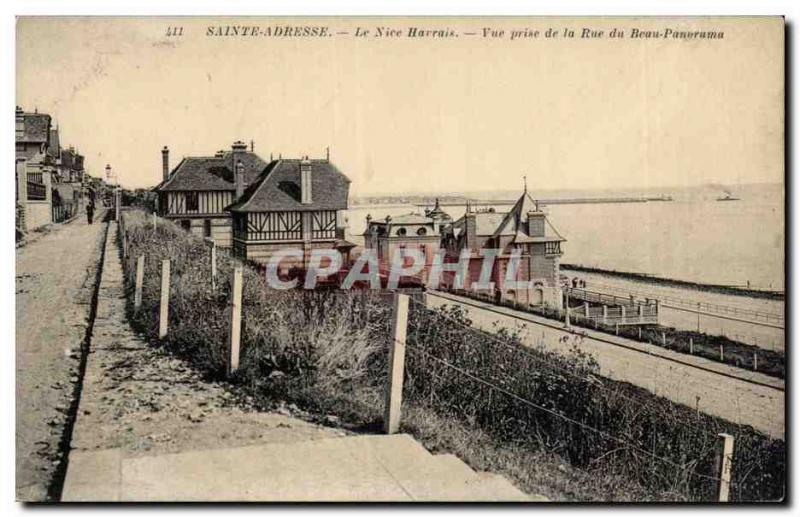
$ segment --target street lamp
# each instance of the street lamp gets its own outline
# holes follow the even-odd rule
[[[120,201],[121,203],[120,194],[120,187],[118,181],[115,181],[114,184],[115,188],[114,191],[115,213],[115,219],[118,223],[120,219]],[[107,164],[105,168],[106,172],[107,180],[110,184],[112,176],[112,170],[110,164]]]

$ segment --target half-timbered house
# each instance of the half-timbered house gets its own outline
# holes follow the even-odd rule
[[[230,213],[225,209],[237,200],[234,176],[238,165],[242,171],[242,188],[254,184],[268,164],[246,146],[243,142],[236,141],[229,151],[220,151],[213,156],[183,158],[173,171],[169,172],[169,151],[167,147],[162,150],[163,182],[155,188],[158,195],[158,211],[161,216],[176,222],[185,229],[199,236],[211,238],[217,245],[229,247],[232,243]]]
[[[228,208],[232,214],[233,234],[233,252],[239,257],[260,262],[267,262],[277,250],[292,248],[303,251],[303,265],[290,259],[281,262],[282,268],[305,267],[311,249],[336,249],[343,253],[343,264],[349,260],[349,252],[355,245],[344,240],[345,225],[344,212],[347,208],[350,180],[327,159],[279,159],[270,163],[257,181],[245,190],[241,199]]]

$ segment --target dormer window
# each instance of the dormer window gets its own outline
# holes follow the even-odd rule
[[[428,233],[427,232],[426,228],[422,227],[420,227],[416,232],[418,236],[424,236]]]
[[[407,232],[406,228],[402,227],[396,231],[396,235],[399,236],[404,236],[408,233]]]

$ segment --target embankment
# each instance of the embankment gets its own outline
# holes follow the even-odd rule
[[[596,363],[577,349],[566,355],[525,347],[514,332],[499,329],[491,334],[475,330],[462,312],[449,309],[431,311],[414,300],[408,324],[403,429],[418,436],[426,445],[449,448],[475,467],[504,474],[529,491],[564,500],[714,500],[716,483],[713,465],[718,432],[728,432],[736,436],[732,494],[736,500],[775,500],[783,497],[785,473],[783,440],[772,440],[749,428],[705,415],[632,386],[599,377]],[[391,319],[390,296],[376,292],[308,291],[269,291],[256,270],[244,265],[240,367],[230,380],[265,407],[287,400],[320,414],[335,414],[344,423],[362,430],[379,428],[382,417]],[[210,255],[204,243],[167,222],[159,221],[155,230],[143,214],[125,214],[129,254],[123,262],[128,283],[132,280],[137,256],[144,255],[146,267],[141,310],[131,315],[133,325],[153,343],[188,359],[213,378],[224,377],[231,273],[237,262],[225,253],[218,253],[219,281],[211,283]],[[166,338],[158,339],[158,308],[161,260],[172,263],[169,331]]]

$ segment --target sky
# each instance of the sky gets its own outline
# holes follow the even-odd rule
[[[98,177],[108,162],[126,187],[149,187],[161,180],[161,147],[169,146],[172,167],[184,156],[210,155],[237,140],[252,141],[261,157],[324,157],[329,146],[332,160],[352,181],[350,194],[511,190],[521,187],[525,175],[530,189],[623,189],[783,181],[783,21],[779,19],[680,19],[438,18],[327,18],[20,18],[17,23],[17,105],[51,114],[61,130],[61,145],[75,145],[86,157],[87,171]],[[544,38],[509,40],[510,30],[584,29],[662,29],[723,30],[723,40],[704,40]],[[318,38],[228,37],[206,36],[209,27],[236,25],[277,26],[328,26],[333,36]],[[355,37],[356,26],[375,32],[377,27],[454,29],[461,37],[432,39]],[[482,38],[483,27],[506,31],[501,38]],[[183,26],[181,37],[166,37],[167,27]]]

